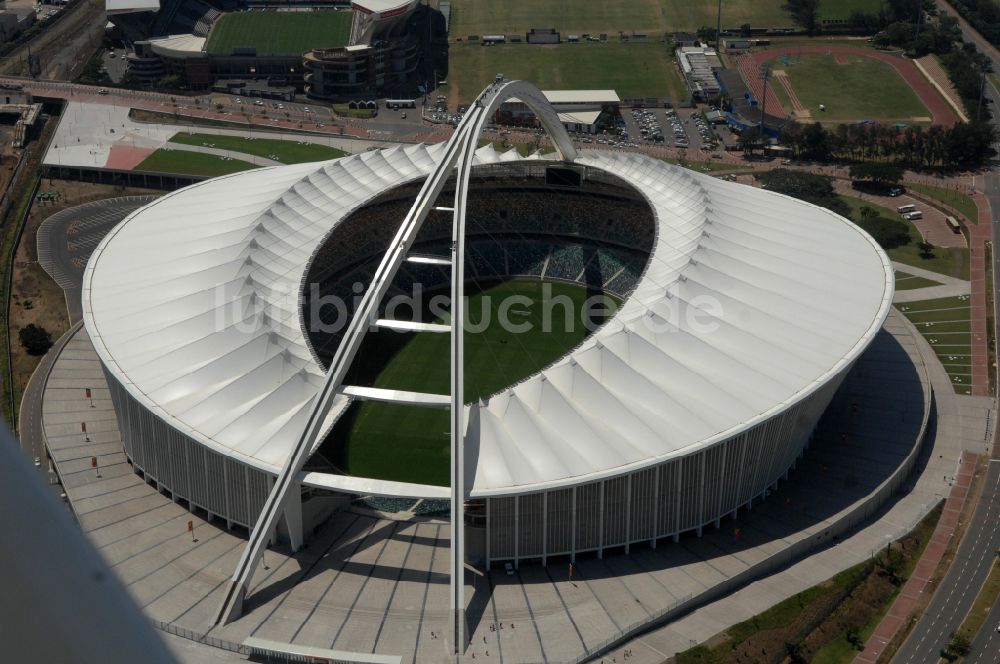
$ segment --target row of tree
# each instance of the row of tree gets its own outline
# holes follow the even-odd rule
[[[1000,5],[996,4],[995,0],[950,0],[950,3],[961,16],[965,19],[986,39],[994,45],[1000,45]]]
[[[996,153],[992,146],[997,137],[995,128],[988,122],[959,123],[947,128],[943,125],[897,127],[883,124],[841,124],[827,130],[819,123],[805,124],[790,122],[782,128],[780,141],[791,148],[797,157],[820,161],[838,160],[847,161],[877,161],[920,169],[953,170],[971,170],[983,167]],[[745,133],[751,141],[757,135],[755,131]]]

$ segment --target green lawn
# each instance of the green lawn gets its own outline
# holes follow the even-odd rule
[[[472,325],[483,321],[483,312],[489,312],[491,324],[483,331],[469,330],[465,336],[466,376],[465,397],[467,402],[494,393],[547,366],[579,344],[588,334],[579,319],[588,291],[579,285],[530,279],[512,279],[469,295],[467,313]],[[319,452],[345,473],[358,476],[441,485],[449,482],[449,411],[371,402],[356,404],[339,421]],[[370,333],[362,346],[349,379],[356,384],[442,394],[449,393],[449,335],[424,332],[404,335],[394,332]],[[532,305],[514,304],[508,317],[513,323],[530,323],[533,329],[519,334],[507,331],[497,323],[502,306],[514,295],[530,298]],[[544,289],[550,287],[553,300],[552,331],[543,332],[544,308],[542,304]],[[566,309],[560,296],[568,297],[576,324],[568,328],[562,323]]]
[[[180,132],[171,137],[170,142],[198,146],[204,146],[272,159],[288,164],[328,160],[344,156],[348,153],[338,149],[318,144],[279,139],[257,138],[250,139],[239,136]]]
[[[969,280],[969,250],[962,248],[934,248],[932,257],[927,258],[923,257],[917,245],[921,240],[920,233],[912,223],[902,218],[896,212],[884,207],[851,196],[840,196],[851,208],[851,219],[860,219],[860,207],[867,206],[875,208],[886,218],[900,220],[908,226],[911,240],[909,244],[886,251],[891,260],[933,271],[943,275]]]
[[[906,290],[911,290],[941,285],[935,281],[903,272],[897,271],[895,274],[897,291]]]
[[[349,39],[352,19],[351,12],[322,11],[318,12],[237,12],[224,14],[214,25],[206,45],[206,51],[212,54],[226,55],[238,48],[255,48],[257,55],[278,55],[301,54],[314,48],[332,48],[346,45]]]
[[[952,207],[965,217],[972,224],[978,224],[978,208],[973,198],[964,193],[943,187],[923,184],[912,184],[906,183],[907,189],[923,194]]]
[[[687,99],[687,93],[676,67],[672,54],[664,44],[659,42],[633,43],[585,43],[546,45],[509,44],[486,47],[471,43],[452,43],[449,52],[449,80],[453,101],[468,103],[500,72],[508,79],[526,79],[545,89],[615,89],[621,98],[646,97],[669,97],[673,99]]]
[[[181,150],[172,150],[165,148],[156,151],[136,166],[134,170],[193,175],[217,176],[257,168],[254,164],[240,160],[228,159],[213,155]]]
[[[817,54],[804,54],[793,64],[783,64],[778,58],[770,61],[775,70],[784,70],[801,103],[812,112],[813,118],[821,122],[838,123],[865,119],[910,121],[914,118],[929,118],[930,114],[902,78],[887,64],[873,58],[850,56],[848,65],[838,65],[832,56]],[[788,104],[781,90],[779,94],[784,104]],[[825,105],[826,111],[819,111],[820,104]],[[791,111],[790,103],[786,110]]]
[[[897,306],[927,340],[951,378],[955,391],[963,394],[968,393],[968,386],[971,381],[971,330],[969,296],[961,296],[899,304]]]
[[[714,0],[678,0],[660,1],[610,0],[603,2],[588,0],[510,0],[503,2],[488,0],[453,0],[450,32],[453,37],[463,37],[470,34],[523,33],[534,27],[555,28],[564,35],[572,33],[606,33],[617,38],[618,31],[656,33],[680,30],[694,31],[703,26],[715,26],[718,3]],[[724,28],[735,28],[745,23],[760,27],[793,27],[794,23],[782,8],[786,0],[726,0],[723,4],[722,24]],[[855,10],[876,11],[881,5],[881,0],[820,0],[821,19],[846,19]]]

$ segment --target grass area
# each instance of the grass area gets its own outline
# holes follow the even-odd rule
[[[257,56],[300,54],[315,48],[332,48],[346,45],[349,39],[352,19],[351,12],[324,11],[314,12],[237,12],[224,14],[214,25],[206,46],[208,54],[227,55],[240,48],[255,48]]]
[[[912,275],[904,272],[896,271],[895,275],[896,291],[907,290],[911,290],[941,285],[940,283],[932,280],[917,276]]]
[[[134,170],[202,176],[218,176],[252,169],[257,167],[249,162],[183,150],[172,150],[163,148],[156,151],[136,166]]]
[[[603,44],[583,43],[548,45],[506,44],[487,47],[472,43],[452,43],[449,50],[449,82],[450,104],[469,103],[500,71],[509,79],[528,79],[543,89],[613,89],[623,98],[650,97],[669,97],[673,99],[687,99],[687,93],[676,67],[673,55],[665,44],[659,42],[629,43],[608,42]]]
[[[335,114],[345,117],[368,119],[376,116],[377,111],[373,109],[351,109],[348,104],[334,104],[332,107]]]
[[[478,293],[468,292],[468,319],[474,326],[485,320],[492,322],[483,330],[469,328],[465,335],[466,375],[465,398],[467,402],[496,392],[540,370],[579,344],[587,334],[580,317],[589,292],[580,285],[531,279],[513,279],[487,287]],[[369,402],[356,404],[339,421],[318,453],[344,472],[357,476],[441,485],[449,482],[449,418],[448,411]],[[389,331],[370,333],[362,346],[349,380],[354,384],[441,394],[449,394],[449,335],[429,333],[401,334]],[[521,334],[509,332],[498,322],[505,316],[513,323],[529,323],[532,329]],[[543,331],[546,307],[543,300],[553,303],[551,331]],[[568,301],[575,325],[562,325],[566,307],[558,302]],[[526,297],[532,304],[510,306],[513,297]]]
[[[965,193],[946,188],[923,184],[909,184],[905,185],[908,190],[920,193],[952,207],[965,217],[972,224],[978,224],[978,209],[974,199]]]
[[[506,2],[495,2],[491,0],[452,0],[451,31],[452,36],[463,37],[470,34],[523,33],[533,27],[553,27],[565,34],[580,32],[617,34],[618,30],[650,33],[679,30],[694,31],[703,26],[716,26],[717,6],[716,0],[686,0],[682,2],[634,2],[627,0],[614,0],[598,3],[587,0],[567,0],[541,3],[530,0],[510,0]],[[738,27],[746,22],[757,27],[793,27],[794,23],[782,7],[786,0],[728,0],[723,4],[722,27]],[[846,19],[855,10],[876,11],[881,5],[880,0],[820,0],[820,17],[826,19]]]
[[[968,280],[970,259],[968,249],[960,248],[945,248],[935,247],[929,257],[922,256],[917,244],[921,241],[921,235],[913,223],[902,218],[896,212],[882,206],[850,196],[840,196],[851,208],[850,218],[856,221],[860,219],[860,209],[865,206],[876,208],[882,216],[891,219],[898,219],[907,225],[910,235],[910,243],[887,251],[891,260],[925,269],[948,276]]]
[[[994,562],[993,566],[968,613],[956,633],[966,637],[969,641],[973,641],[980,629],[995,629],[996,625],[984,624],[991,608],[1000,598],[1000,556]]]
[[[902,588],[903,583],[910,577],[932,536],[943,508],[943,501],[923,519],[912,532],[900,540],[903,556],[901,583],[882,596],[879,603],[861,625],[852,625],[856,630],[859,642],[866,642],[891,607]],[[851,664],[859,652],[845,634],[828,642],[817,650],[811,658],[811,664]]]
[[[770,608],[748,620],[733,626],[706,644],[681,653],[676,658],[677,664],[720,664],[732,662],[790,661],[782,657],[792,645],[802,661],[824,664],[847,664],[858,654],[847,634],[853,634],[862,642],[872,633],[916,565],[935,529],[942,510],[943,501],[918,523],[912,531],[892,544],[891,549],[882,549],[872,561],[859,564]]]
[[[834,57],[820,54],[805,54],[792,63],[786,64],[777,59],[770,61],[775,70],[783,70],[802,104],[811,111],[816,120],[832,123],[848,122],[863,119],[909,121],[913,118],[930,118],[930,113],[902,78],[887,63],[871,58],[852,55],[848,57],[850,65],[838,65]],[[785,97],[783,102],[789,112],[793,109]],[[780,97],[785,92],[776,84]],[[821,104],[825,105],[826,111],[818,110]]]
[[[963,394],[968,393],[972,370],[971,345],[971,317],[969,296],[954,297],[920,301],[896,305],[928,341],[950,377],[956,392]]]
[[[255,137],[251,139],[239,136],[198,133],[191,134],[180,132],[171,137],[170,142],[198,146],[204,146],[243,153],[275,160],[287,164],[320,161],[338,158],[347,155],[344,151],[324,145],[290,140],[261,138]]]

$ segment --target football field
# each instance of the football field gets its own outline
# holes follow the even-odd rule
[[[225,55],[238,48],[255,48],[257,55],[301,54],[315,48],[332,48],[346,45],[349,39],[352,19],[351,12],[330,11],[312,12],[237,12],[224,14],[213,26],[206,47],[207,53]]]
[[[607,0],[601,3],[590,0],[509,0],[503,3],[492,0],[452,0],[450,33],[453,38],[469,35],[523,33],[532,28],[555,28],[564,35],[571,33],[605,33],[616,36],[619,30],[629,32],[661,33],[671,31],[694,31],[703,26],[716,26],[717,0]],[[755,27],[791,27],[795,24],[782,8],[786,0],[724,0],[722,22],[724,28],[735,28],[747,23]],[[820,0],[820,19],[846,19],[856,10],[876,12],[881,6],[881,0]]]
[[[469,329],[465,336],[466,403],[493,394],[550,365],[584,340],[588,332],[580,320],[589,291],[581,285],[532,279],[513,279],[468,295],[467,318],[471,327],[482,323],[485,330]],[[441,485],[449,484],[449,411],[380,403],[355,403],[337,424],[318,452],[348,475]],[[403,335],[391,331],[368,335],[354,364],[364,366],[360,373],[377,373],[373,380],[365,381],[364,376],[356,375],[360,383],[401,390],[448,394],[450,377],[449,355],[450,335],[425,332]],[[546,327],[543,288],[549,288],[553,304],[549,317],[555,324]],[[518,326],[529,325],[530,330],[517,333],[498,323],[506,306],[506,318]],[[568,311],[575,324],[563,324]],[[607,296],[601,296],[608,305],[615,301]],[[392,335],[388,340],[378,339],[378,335]]]
[[[568,43],[553,45],[504,44],[487,47],[468,43],[451,44],[449,52],[449,103],[453,106],[471,101],[500,72],[508,79],[524,79],[532,82],[542,89],[614,89],[622,98],[669,97],[673,99],[687,99],[687,93],[671,52],[662,42]]]
[[[811,114],[813,120],[832,123],[850,122],[868,119],[881,121],[930,122],[930,113],[900,75],[887,64],[874,58],[846,55],[804,54],[800,56],[792,55],[774,59],[770,62],[778,77],[784,76],[801,103]],[[778,78],[774,81],[775,92],[787,110],[791,111],[792,103]],[[826,111],[819,111],[822,104]]]

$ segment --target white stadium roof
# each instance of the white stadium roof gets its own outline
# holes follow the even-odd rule
[[[619,474],[690,452],[738,433],[805,398],[859,356],[880,328],[891,304],[893,272],[888,259],[868,235],[829,211],[759,189],[727,183],[640,155],[585,151],[576,162],[612,173],[641,190],[653,208],[658,226],[653,253],[643,277],[616,317],[561,361],[469,412],[467,486],[474,497],[554,487]],[[303,427],[309,404],[322,384],[323,372],[308,348],[300,322],[298,291],[315,249],[340,220],[382,191],[428,174],[442,155],[444,144],[374,151],[329,162],[260,169],[208,181],[165,196],[130,216],[107,236],[88,263],[84,284],[84,321],[109,372],[137,399],[176,428],[216,450],[271,472],[279,471]],[[699,300],[717,302],[723,313],[711,321],[717,329],[705,333],[671,311]],[[320,484],[388,493],[407,493],[397,484],[329,476]],[[477,152],[480,163],[518,159],[513,151],[501,155],[488,145]]]
[[[159,11],[159,0],[106,0],[106,13],[110,15],[114,14],[147,11]]]

